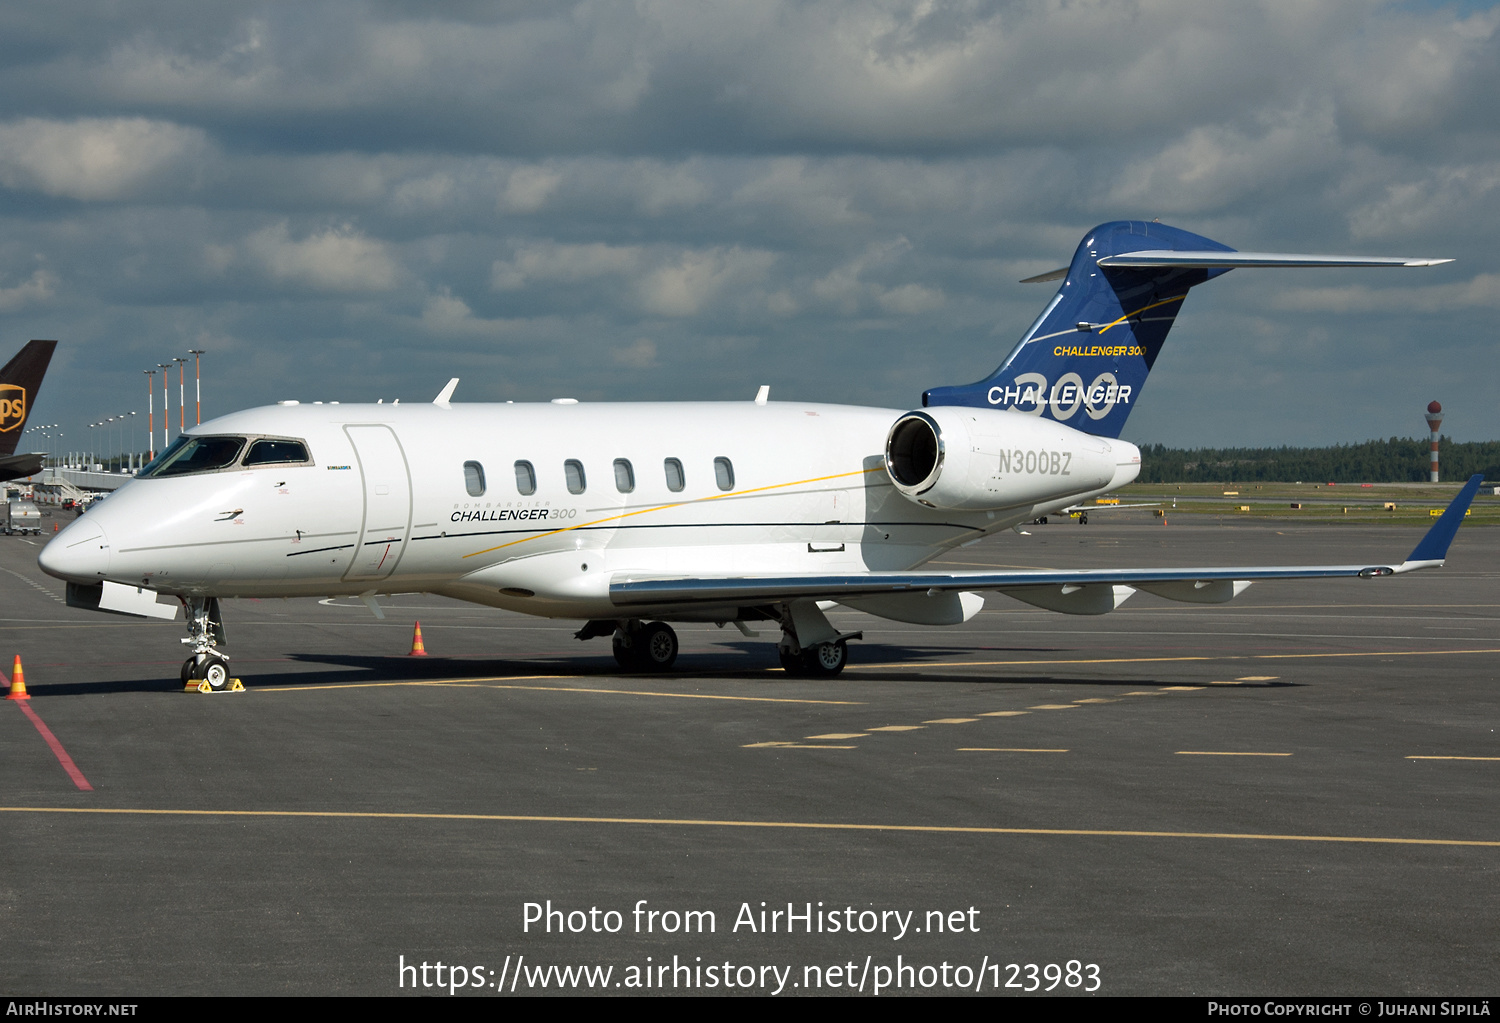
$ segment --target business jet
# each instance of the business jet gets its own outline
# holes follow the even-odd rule
[[[41,471],[44,457],[41,453],[15,455],[15,451],[56,345],[55,340],[32,340],[0,370],[0,482],[23,478]]]
[[[578,639],[611,636],[616,659],[626,670],[666,670],[678,655],[673,621],[779,627],[780,663],[792,674],[833,676],[846,666],[849,640],[824,614],[834,603],[897,622],[952,626],[972,618],[990,592],[1066,614],[1106,614],[1137,590],[1188,603],[1222,603],[1259,579],[1389,576],[1440,565],[1480,480],[1476,477],[1404,562],[1328,566],[936,572],[919,568],[948,549],[1080,504],[1132,481],[1140,470],[1140,450],[1118,436],[1189,290],[1236,267],[1429,266],[1446,260],[1245,253],[1167,225],[1134,221],[1103,224],[1086,235],[1068,267],[1036,278],[1063,284],[999,369],[976,384],[930,388],[914,410],[768,401],[767,388],[740,402],[467,404],[454,402],[455,378],[428,404],[281,403],[226,415],[185,432],[132,481],[58,534],[38,556],[43,570],[65,581],[70,605],[168,619],[185,607],[190,654],[180,674],[217,690],[230,682],[219,601],[227,597],[358,596],[379,616],[379,595],[421,591],[533,615],[582,621]]]

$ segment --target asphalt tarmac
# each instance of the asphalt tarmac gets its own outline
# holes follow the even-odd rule
[[[683,625],[678,670],[654,677],[619,673],[605,640],[574,641],[575,623],[541,621],[418,595],[388,598],[383,623],[356,601],[226,601],[229,652],[246,692],[211,696],[180,692],[181,626],[67,609],[61,584],[38,571],[32,541],[0,536],[0,666],[21,655],[32,700],[0,704],[0,993],[13,995],[340,994],[735,993],[982,993],[1264,995],[1479,995],[1496,991],[1496,876],[1500,861],[1500,530],[1461,529],[1445,569],[1389,579],[1259,583],[1230,605],[1193,607],[1139,593],[1113,615],[1079,619],[996,598],[961,628],[921,628],[835,611],[836,624],[867,633],[838,680],[790,679],[775,667],[774,635]],[[939,562],[970,567],[1340,563],[1400,559],[1421,531],[1118,516],[991,538]],[[429,656],[407,656],[417,619]]]

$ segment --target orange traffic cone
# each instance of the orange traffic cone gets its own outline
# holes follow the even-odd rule
[[[420,623],[418,620],[415,624],[412,646],[408,656],[427,656],[423,641]]]
[[[12,700],[26,700],[31,699],[25,687],[23,667],[20,656],[16,655],[13,667],[11,683],[7,699]]]

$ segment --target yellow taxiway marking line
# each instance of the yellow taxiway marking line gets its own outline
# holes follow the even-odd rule
[[[897,732],[913,730],[919,730],[925,726],[919,725],[888,725],[867,729],[868,732]]]
[[[1421,755],[1411,755],[1404,758],[1406,759],[1439,760],[1491,761],[1500,761],[1500,757],[1451,756]]]
[[[1094,704],[1101,704],[1113,702],[1120,702],[1116,699],[1108,698],[1088,698],[1072,701],[1077,705]]]
[[[855,749],[859,747],[848,745],[830,745],[822,744],[814,745],[772,741],[745,745],[741,748],[753,749],[766,748],[789,749]]]
[[[1164,657],[991,661],[931,662],[914,661],[873,664],[850,664],[846,670],[953,667],[990,667],[1095,664],[1164,663],[1269,659],[1275,660],[1290,659],[1422,656],[1473,654],[1500,654],[1500,649],[1465,649],[1461,650],[1441,650],[1371,651],[1301,654],[1219,655]]]
[[[1169,686],[1165,687],[1161,687],[1161,691],[1196,691],[1205,688],[1202,686]]]
[[[310,686],[266,687],[255,687],[250,691],[263,692],[303,691],[322,689],[342,689],[401,686],[455,688],[479,688],[563,692],[738,701],[854,706],[865,705],[863,701],[826,700],[705,694],[693,694],[577,687],[494,684],[531,679],[553,679],[579,676],[538,675],[530,676],[443,680],[427,680],[377,683],[354,683]]]
[[[848,701],[740,696],[709,694],[691,694],[594,688],[529,686],[503,685],[493,685],[486,688],[504,689],[625,695],[657,697],[737,701],[856,706],[865,704],[860,701]]]
[[[1001,752],[1042,753],[1065,753],[1070,751],[1066,749],[1019,748],[999,748],[968,747],[964,748],[958,748],[957,751]]]
[[[1160,691],[1135,691],[1124,694],[1126,696],[1160,695]]]
[[[490,682],[515,681],[534,679],[554,679],[582,677],[578,676],[549,674],[545,675],[499,677],[489,678],[441,680],[408,680],[392,682],[342,683],[294,686],[277,686],[273,685],[252,687],[250,691],[267,693],[298,691],[384,687],[449,685],[474,684]]]
[[[1279,679],[1279,676],[1262,676],[1245,676],[1234,680],[1239,682],[1254,681],[1267,681]]]
[[[359,811],[231,810],[23,806],[0,806],[0,813],[83,814],[137,816],[301,818],[329,820],[340,819],[466,821],[507,823],[608,824],[684,827],[791,829],[834,831],[879,831],[947,834],[1016,835],[1122,838],[1168,838],[1396,845],[1456,846],[1500,848],[1500,840],[1477,840],[1367,836],[1071,828],[1037,828],[949,825],[904,825],[900,824],[676,818],[643,818]]]
[[[1278,757],[1287,757],[1293,755],[1288,752],[1253,752],[1231,751],[1176,751],[1175,755],[1227,756],[1255,756]]]
[[[843,740],[866,737],[864,732],[858,733],[831,733],[818,735],[806,736],[805,738],[809,740]]]
[[[1029,713],[1029,711],[1021,710],[1006,710],[1004,711],[985,712],[980,714],[981,717],[1000,717],[1019,716]]]
[[[1046,705],[1038,705],[1028,708],[1032,710],[1045,710],[1068,709],[1076,709],[1076,705],[1072,704],[1048,704]]]
[[[969,723],[979,720],[975,718],[954,717],[956,718],[931,719],[924,722],[924,724],[950,724]]]

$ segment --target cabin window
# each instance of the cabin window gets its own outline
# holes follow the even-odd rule
[[[685,486],[685,480],[683,468],[681,461],[675,458],[667,458],[664,463],[666,482],[669,490],[673,492],[681,492]]]
[[[303,442],[294,440],[267,439],[253,441],[242,463],[245,467],[281,463],[308,463],[310,459],[306,446]]]
[[[486,484],[484,470],[479,462],[470,460],[465,462],[463,466],[466,491],[471,497],[482,497],[486,491]]]
[[[583,464],[577,460],[571,459],[564,462],[565,478],[568,491],[573,494],[582,494],[586,488],[586,479]]]
[[[615,480],[618,491],[622,493],[629,493],[633,492],[635,485],[632,465],[628,459],[615,459],[613,464]]]
[[[141,478],[157,478],[218,470],[233,464],[246,442],[244,437],[204,436],[181,435],[139,474]]]
[[[717,485],[721,491],[731,491],[734,487],[734,474],[732,464],[728,457],[716,457],[714,461],[715,476]]]
[[[521,495],[526,496],[534,494],[536,490],[536,478],[534,468],[529,461],[520,460],[515,463],[515,474],[517,490]]]

